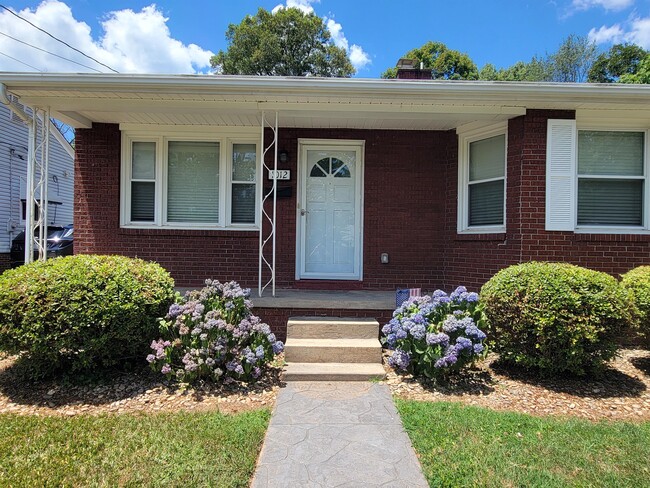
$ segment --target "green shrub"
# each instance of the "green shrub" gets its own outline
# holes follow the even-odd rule
[[[151,340],[158,333],[157,317],[163,315],[174,299],[174,282],[168,273],[157,264],[120,256],[78,255],[32,263],[6,272],[0,277],[0,349],[13,353],[24,352],[24,360],[32,376],[43,376],[58,371],[90,373],[96,369],[134,361],[140,362]]]
[[[635,324],[637,318],[631,294],[618,283],[616,279],[607,274],[563,263],[530,262],[503,269],[487,282],[481,290],[481,299],[488,321],[488,335],[493,342],[492,346],[505,362],[536,369],[544,375],[567,373],[582,375],[603,366],[603,362],[615,356],[617,349],[617,340],[624,329]]]
[[[648,338],[650,338],[650,266],[640,266],[623,275],[621,282],[622,286],[631,291],[634,297],[639,314],[640,324],[640,331]]]

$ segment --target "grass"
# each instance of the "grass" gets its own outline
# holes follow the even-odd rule
[[[650,487],[650,423],[638,424],[619,422],[590,423],[586,421],[531,417],[523,414],[499,412],[452,403],[407,401],[397,399],[396,403],[404,425],[420,458],[423,469],[430,486],[441,487],[454,486],[509,487],[519,486],[534,487],[557,487],[561,486]]]
[[[217,413],[184,413],[141,415],[78,416],[70,418],[0,415],[0,486],[196,486],[241,487],[248,486],[270,417],[269,410],[257,410],[234,415],[225,415]]]

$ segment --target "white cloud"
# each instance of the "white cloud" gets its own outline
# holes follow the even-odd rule
[[[286,4],[280,4],[273,8],[271,12],[275,14],[278,10],[286,8],[296,8],[302,11],[307,14],[314,13],[314,9],[312,6],[312,4],[321,2],[319,0],[287,0]]]
[[[615,24],[611,26],[602,26],[598,29],[592,28],[587,36],[592,40],[598,44],[627,42],[636,44],[646,49],[650,49],[650,17],[641,18],[637,17],[630,20],[623,25],[619,24]]]
[[[368,66],[371,62],[370,56],[364,51],[362,47],[356,44],[350,46],[349,42],[344,33],[342,25],[332,18],[324,17],[324,20],[329,31],[333,42],[336,46],[344,49],[347,53],[354,68],[358,71]],[[280,4],[273,8],[272,13],[275,13],[281,9],[294,7],[299,9],[305,13],[315,13],[312,5],[320,2],[320,0],[286,0],[286,4]]]
[[[650,17],[646,17],[644,18],[637,18],[632,21],[629,32],[626,34],[625,39],[646,49],[650,49]]]
[[[102,24],[103,34],[97,38],[93,38],[91,29],[85,22],[77,21],[66,4],[58,0],[45,0],[35,10],[25,9],[16,13],[53,35],[120,72],[145,73],[192,73],[208,71],[209,60],[213,53],[194,44],[186,45],[171,36],[165,17],[155,4],[145,7],[139,13],[129,9],[109,12]],[[104,72],[109,70],[49,37],[5,10],[0,15],[0,31],[63,57]],[[0,34],[0,52],[8,54],[42,71],[59,72],[87,72],[92,70],[27,46]],[[25,65],[0,55],[0,70],[11,71],[23,71],[30,70]]]
[[[622,29],[619,24],[614,24],[613,26],[607,27],[603,25],[599,29],[593,28],[589,31],[588,35],[588,39],[593,42],[597,44],[612,43],[617,43],[621,42],[624,33]]]
[[[330,18],[326,18],[326,25],[331,34],[332,40],[336,46],[340,47],[348,51],[349,44],[347,39],[344,34],[342,29],[342,25]]]
[[[357,71],[364,68],[371,63],[371,59],[361,46],[354,44],[350,47],[347,39],[343,31],[342,25],[331,18],[325,17],[327,27],[331,35],[333,43],[337,46],[344,49],[348,54],[351,63]]]
[[[596,7],[601,7],[609,11],[619,11],[629,7],[633,5],[635,0],[572,0],[572,8],[575,10],[587,10]]]
[[[371,60],[369,56],[359,45],[353,44],[350,49],[349,54],[350,60],[353,66],[358,70],[363,68],[370,64]]]

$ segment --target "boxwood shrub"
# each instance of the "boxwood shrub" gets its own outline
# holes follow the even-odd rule
[[[481,298],[488,321],[487,333],[492,342],[492,349],[500,354],[503,361],[534,369],[546,376],[566,373],[581,375],[599,368],[616,354],[618,338],[624,329],[635,324],[637,318],[631,293],[620,285],[616,279],[607,274],[564,263],[530,262],[502,269],[484,285],[481,291]]]
[[[621,282],[622,286],[631,291],[634,297],[639,314],[639,319],[640,331],[646,338],[650,339],[650,266],[640,266],[623,275]]]
[[[175,297],[173,278],[158,264],[120,256],[77,255],[33,263],[8,271],[0,276],[0,349],[13,353],[23,353],[24,362],[32,376],[43,376],[62,370],[69,372],[91,372],[96,369],[114,366],[119,363],[140,362],[151,341],[158,334],[157,318],[165,313]]]

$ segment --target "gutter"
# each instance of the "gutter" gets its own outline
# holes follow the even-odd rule
[[[581,83],[468,81],[462,80],[391,80],[348,78],[285,77],[259,76],[215,75],[96,74],[89,73],[81,75],[70,73],[1,73],[0,81],[9,84],[15,89],[46,88],[52,90],[108,91],[117,92],[140,91],[160,94],[171,93],[238,94],[242,93],[264,95],[281,93],[296,95],[337,96],[357,95],[400,97],[409,96],[421,97],[427,95],[434,98],[474,97],[499,99],[503,97],[511,100],[546,99],[550,97],[574,99],[596,99],[607,98],[619,101],[631,98],[644,102],[650,101],[650,87],[646,85],[595,84]]]
[[[19,105],[9,98],[5,83],[0,83],[0,102],[8,106],[8,108],[18,116],[23,122],[27,124],[31,124],[31,117],[29,117]]]

